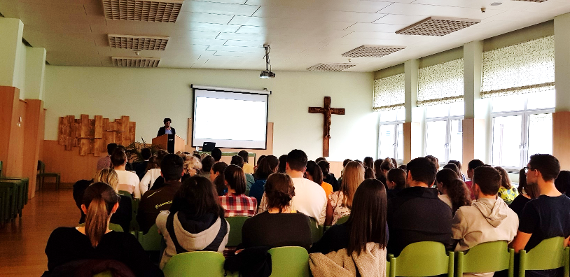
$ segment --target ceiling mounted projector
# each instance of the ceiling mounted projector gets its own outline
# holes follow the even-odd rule
[[[274,74],[271,70],[270,60],[269,57],[270,49],[270,45],[268,44],[264,44],[263,46],[265,49],[265,55],[264,57],[266,61],[266,70],[262,71],[260,74],[260,78],[265,79],[271,78],[275,78],[275,72]]]

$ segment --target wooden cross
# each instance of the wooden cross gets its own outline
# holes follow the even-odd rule
[[[330,135],[331,117],[332,114],[345,115],[345,108],[330,108],[331,101],[331,97],[325,95],[324,100],[324,108],[318,107],[309,107],[309,113],[320,113],[324,114],[323,142],[323,157],[329,157],[329,141],[331,137]]]

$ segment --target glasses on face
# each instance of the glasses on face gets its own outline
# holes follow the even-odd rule
[[[524,167],[524,170],[525,174],[528,174],[528,172],[536,170],[537,169],[533,169],[529,167]]]

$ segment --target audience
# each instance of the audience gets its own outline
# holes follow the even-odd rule
[[[323,190],[321,186],[310,180],[303,178],[307,163],[307,155],[301,150],[295,149],[288,153],[287,157],[286,168],[287,175],[291,176],[295,190],[295,195],[292,199],[292,207],[296,210],[303,213],[308,216],[316,219],[319,225],[323,225],[326,215],[327,200],[325,191]],[[260,213],[268,209],[265,201],[263,196],[258,211]]]
[[[257,208],[257,200],[253,197],[249,197],[245,195],[246,185],[245,175],[242,169],[235,165],[229,165],[224,172],[224,182],[227,187],[227,194],[219,197],[221,205],[225,212],[225,217],[240,216],[246,216],[250,217],[255,215]]]
[[[438,158],[432,155],[428,155],[424,157],[434,164],[437,170],[439,170],[440,167],[439,163]]]
[[[250,164],[249,163],[249,154],[247,151],[243,150],[242,150],[238,152],[238,155],[243,158],[243,163],[244,163],[242,167],[244,171],[245,174],[253,174],[254,172],[254,166]]]
[[[333,188],[333,191],[338,191],[340,187],[340,183],[335,177],[333,173],[330,173],[330,163],[323,158],[323,160],[316,162],[317,164],[321,169],[323,176],[323,181],[330,184]]]
[[[224,162],[217,162],[211,167],[210,178],[211,182],[213,183],[216,189],[217,193],[218,196],[222,196],[226,194],[227,190],[227,188],[225,185],[223,173],[224,172],[228,165]]]
[[[453,219],[452,231],[454,239],[459,241],[454,251],[464,251],[482,243],[496,241],[502,241],[511,242],[516,235],[519,221],[517,216],[497,194],[501,185],[501,174],[495,169],[489,166],[479,166],[474,170],[473,177],[473,182],[474,190],[477,194],[476,199],[471,206],[463,206],[458,209]],[[465,274],[462,276],[493,276],[493,272],[487,273]]]
[[[404,189],[394,198],[389,202],[388,209],[388,223],[390,236],[390,240],[388,244],[388,253],[398,256],[403,249],[409,244],[421,241],[434,241],[443,243],[447,249],[451,249],[451,228],[452,212],[450,207],[438,198],[438,194],[437,189],[431,187],[435,180],[437,170],[434,164],[425,158],[417,158],[406,164],[408,169],[406,183],[408,187]]]
[[[54,230],[48,240],[45,250],[48,260],[48,271],[42,276],[93,276],[93,268],[104,266],[103,270],[114,268],[119,268],[123,269],[125,265],[137,276],[163,276],[162,271],[152,263],[136,238],[127,232],[117,232],[110,230],[108,224],[111,216],[117,211],[119,204],[119,196],[108,184],[98,182],[87,187],[83,195],[81,208],[86,215],[85,226],[77,227],[60,227]]]
[[[202,169],[202,165],[199,158],[196,157],[192,155],[183,155],[184,162],[184,171],[183,175],[182,180],[183,181],[188,178],[196,175],[200,173]]]
[[[373,158],[368,156],[369,157],[365,157],[363,161],[363,164],[365,168],[369,168],[373,170],[374,168],[374,160]]]
[[[170,258],[178,253],[193,251],[213,251],[222,253],[227,243],[230,226],[224,218],[224,210],[220,205],[213,185],[208,179],[200,176],[194,176],[187,179],[176,193],[172,201],[172,205],[169,210],[161,211],[156,220],[157,227],[167,243],[160,264],[161,269],[170,259]]]
[[[137,221],[142,232],[146,234],[155,222],[157,216],[161,211],[170,209],[174,196],[181,186],[181,182],[180,182],[183,171],[184,162],[182,158],[174,154],[167,154],[161,162],[161,171],[165,181],[165,185],[160,188],[147,191],[143,196],[140,202],[137,217]]]
[[[458,177],[458,178],[462,178],[462,175],[459,169],[456,165],[452,163],[450,163],[446,164],[443,168],[444,169],[450,169],[455,172]]]
[[[376,179],[386,186],[386,176],[388,172],[389,171],[396,167],[392,164],[392,160],[390,158],[386,158],[380,162],[379,163],[377,159],[376,164],[380,163],[379,164],[379,166],[374,168],[376,169],[375,174]]]
[[[209,155],[205,155],[201,160],[202,168],[200,175],[201,176],[210,179],[211,169],[215,162],[214,158],[213,157]]]
[[[354,195],[358,187],[364,180],[364,166],[359,162],[354,161],[348,163],[345,168],[341,185],[340,190],[331,194],[328,199],[326,210],[326,216],[325,225],[327,226],[335,224],[338,219],[350,215],[353,202]]]
[[[286,173],[286,169],[287,155],[281,155],[279,158],[279,165],[278,172],[281,173]]]
[[[517,189],[519,194],[509,206],[520,218],[523,209],[527,202],[528,202],[532,199],[536,199],[540,195],[540,191],[539,191],[537,186],[527,186],[526,179],[526,171],[525,173],[526,168],[524,168],[519,171],[519,184]]]
[[[508,205],[510,205],[518,195],[517,189],[513,187],[507,172],[504,168],[500,167],[495,167],[496,170],[500,173],[501,177],[501,185],[498,192],[498,196],[504,200]]]
[[[143,178],[146,172],[148,162],[152,155],[151,149],[149,148],[143,148],[141,151],[141,155],[142,161],[133,163],[133,167],[137,176],[141,179]]]
[[[555,185],[558,191],[566,195],[570,195],[570,171],[562,170],[559,174],[557,178],[555,180]]]
[[[269,176],[266,182],[264,198],[267,206],[266,211],[262,212],[255,216],[246,220],[243,225],[242,232],[242,246],[246,248],[258,246],[276,247],[287,246],[299,246],[309,249],[312,242],[309,217],[293,208],[290,203],[294,202],[294,198],[297,190],[294,184],[294,179],[299,177],[292,178],[288,175],[280,173],[274,173]],[[294,152],[298,149],[291,152],[296,160],[298,153]]]
[[[462,206],[467,206],[471,205],[471,197],[470,192],[466,185],[454,171],[448,168],[444,168],[436,174],[437,187],[440,193],[439,198],[448,205],[452,210],[452,212],[454,215],[458,208]]]
[[[114,168],[118,176],[118,180],[119,184],[118,189],[119,190],[125,191],[131,194],[134,194],[134,198],[139,199],[141,198],[139,183],[140,181],[138,177],[134,172],[126,171],[127,157],[126,153],[121,149],[117,147],[111,156],[111,161]]]
[[[461,175],[462,180],[465,182],[466,180],[465,175],[461,172],[462,168],[461,162],[457,160],[449,160],[450,161],[447,163],[452,163],[456,165],[459,170],[459,171]]]
[[[386,185],[388,189],[387,190],[387,198],[390,199],[394,198],[399,192],[405,188],[406,178],[406,172],[403,170],[398,168],[394,168],[389,171],[387,175],[387,181]]]
[[[475,198],[472,182],[473,174],[474,169],[480,166],[483,166],[484,164],[481,160],[477,159],[473,159],[475,160],[471,160],[468,164],[467,176],[469,180],[465,182],[471,193],[472,200],[476,199]]]
[[[256,181],[252,186],[249,192],[249,196],[256,198],[258,204],[260,203],[265,189],[265,185],[266,181],[270,174],[277,172],[279,164],[279,161],[277,157],[272,155],[268,155],[258,161],[258,165],[254,175]]]
[[[216,147],[216,148],[213,149],[210,154],[214,158],[215,162],[219,162],[222,156],[222,153],[220,149]]]
[[[255,184],[255,180],[252,174],[245,174],[246,182],[246,194],[250,195],[249,194],[249,192],[254,182]],[[235,155],[232,157],[231,164],[234,165],[238,166],[243,169],[244,164],[245,164],[244,160],[241,156],[237,155]]]
[[[316,183],[321,185],[321,186],[324,190],[327,198],[328,200],[329,195],[333,192],[333,188],[331,184],[328,183],[323,180],[323,174],[321,169],[317,164],[316,162],[312,161],[308,161],[307,166],[307,168],[305,172],[305,178],[306,178]]]
[[[107,146],[107,151],[108,155],[99,159],[97,163],[97,171],[99,171],[102,169],[107,168],[111,168],[112,166],[111,160],[111,156],[114,152],[118,145],[115,143],[109,143]]]
[[[336,254],[346,255],[353,258],[360,276],[382,276],[386,269],[386,248],[388,241],[388,237],[386,221],[387,215],[387,200],[385,186],[376,179],[367,179],[360,184],[354,195],[354,200],[353,211],[346,223],[335,225],[326,231],[322,238],[311,247],[310,252],[318,252],[326,255],[335,251],[340,251]],[[311,269],[314,276],[334,276],[334,267],[332,269],[328,266],[319,266],[318,257],[311,253]],[[356,261],[365,256],[369,262],[373,258],[374,263],[359,263]],[[336,264],[332,266],[339,266],[346,268],[346,266]],[[341,249],[347,251],[341,253]],[[324,272],[332,272],[328,275]],[[356,272],[351,272],[356,276]]]
[[[161,173],[160,166],[162,159],[169,153],[163,150],[159,150],[156,156],[150,158],[147,164],[147,171],[141,180],[139,186],[142,196],[147,191],[151,189],[157,189],[152,187],[157,183],[157,187],[162,186],[164,182],[163,177],[161,177]]]

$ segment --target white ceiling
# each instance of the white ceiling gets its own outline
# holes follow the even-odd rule
[[[288,70],[303,70],[318,63],[345,63],[349,61],[340,54],[362,45],[406,46],[405,50],[380,58],[352,58],[351,62],[357,65],[347,71],[369,72],[460,46],[471,41],[483,39],[553,19],[557,15],[570,12],[570,0],[551,0],[541,3],[501,0],[244,0],[185,0],[176,23],[158,23],[127,21],[114,21],[105,19],[101,0],[0,0],[0,11],[5,17],[20,18],[24,24],[24,37],[32,46],[47,48],[47,62],[54,65],[89,66],[112,66],[111,56],[130,57],[136,55],[130,50],[109,48],[107,34],[171,36],[165,51],[142,51],[141,57],[161,57],[160,67],[177,68],[265,69],[263,43],[271,44],[271,63],[273,71]],[[463,30],[441,37],[430,37],[397,35],[395,31],[430,16],[458,17],[480,19],[480,23]],[[498,6],[490,6],[490,2],[503,2]],[[480,12],[484,5],[486,13]]]

